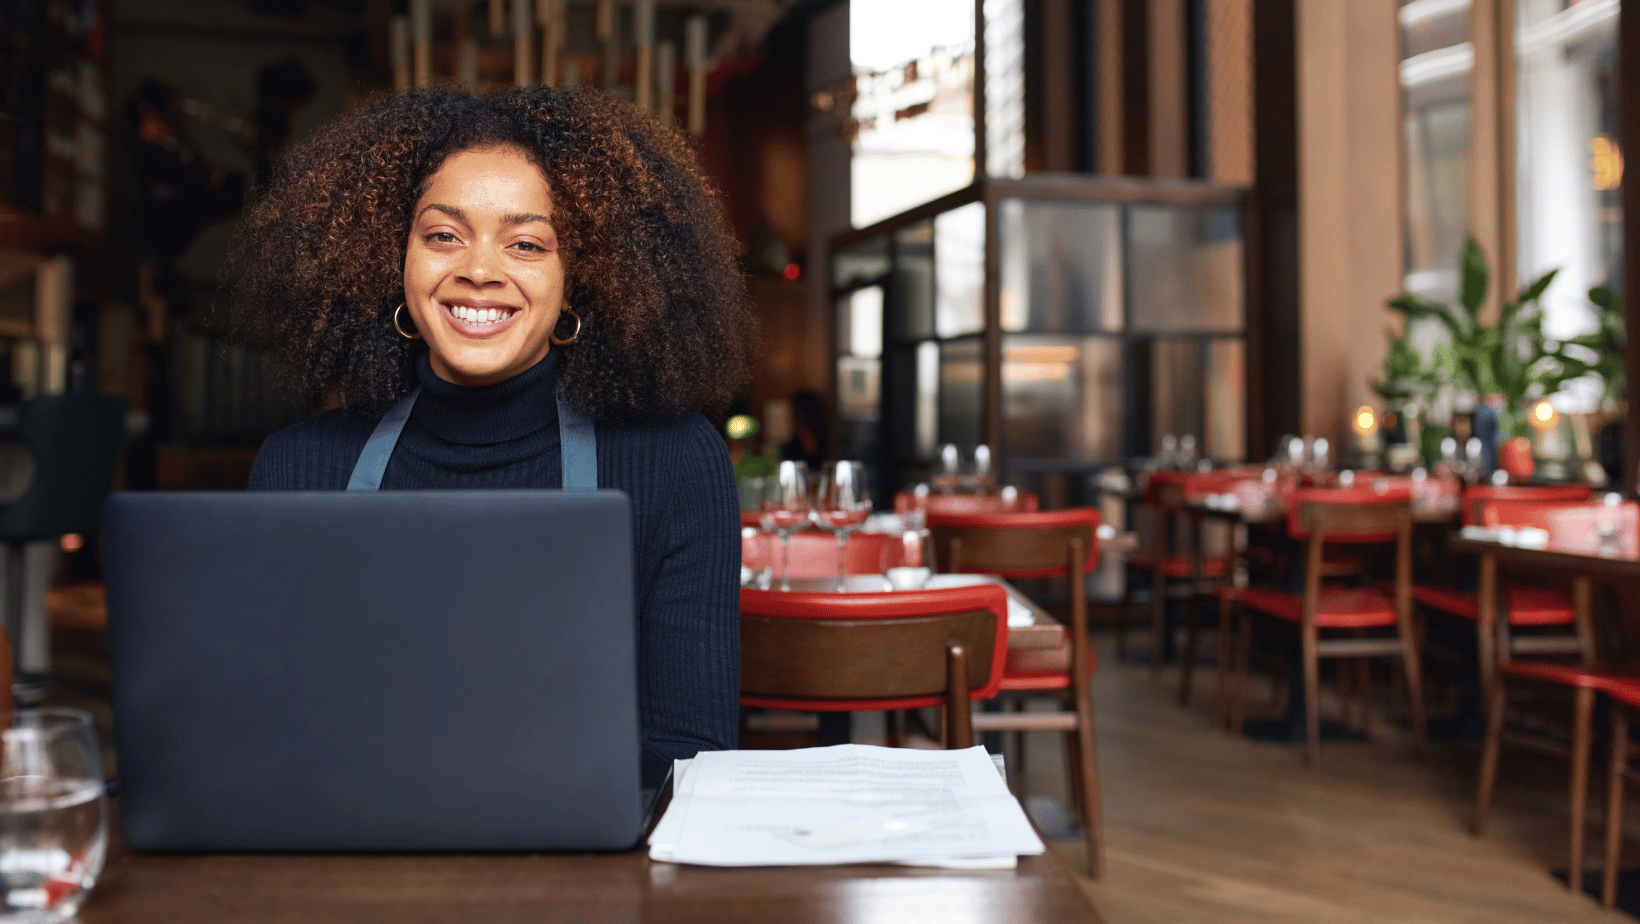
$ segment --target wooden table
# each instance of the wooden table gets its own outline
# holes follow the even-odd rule
[[[172,924],[261,924],[339,922],[354,924],[421,924],[491,922],[872,922],[960,924],[964,922],[1096,922],[1102,920],[1056,854],[1021,858],[1017,870],[973,872],[881,866],[731,869],[675,865],[651,861],[643,852],[606,855],[324,856],[213,855],[203,856],[149,856],[132,854],[113,843],[110,861],[77,919],[82,924],[157,922]]]

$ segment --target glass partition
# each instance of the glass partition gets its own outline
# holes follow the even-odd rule
[[[1083,503],[1088,474],[1156,451],[1166,434],[1194,434],[1207,455],[1226,462],[1244,458],[1246,429],[1244,190],[1196,183],[1051,176],[985,181],[946,199],[842,236],[834,243],[831,273],[838,323],[840,453],[865,459],[879,470],[884,495],[929,474],[940,444],[991,444],[1005,479],[1025,488],[1049,490],[1049,503]]]

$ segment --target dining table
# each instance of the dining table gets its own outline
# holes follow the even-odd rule
[[[1010,922],[1098,922],[1102,920],[1071,872],[1051,849],[1038,856],[1023,856],[1012,870],[953,870],[889,865],[729,868],[682,865],[650,860],[644,850],[598,854],[334,855],[207,854],[171,855],[135,853],[120,843],[116,829],[105,868],[76,919],[81,924],[223,924],[286,924],[347,921],[351,924],[470,924],[474,922],[678,922],[812,922],[826,924]]]

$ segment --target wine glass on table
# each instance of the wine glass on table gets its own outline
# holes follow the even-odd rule
[[[871,512],[871,504],[863,465],[857,461],[843,460],[824,464],[818,485],[812,515],[815,524],[835,535],[838,541],[837,591],[841,592],[846,589],[846,551],[849,537],[864,524]]]
[[[811,511],[806,464],[800,461],[781,461],[776,472],[767,482],[758,520],[764,529],[776,534],[781,542],[780,574],[782,591],[789,591],[789,542],[795,533],[809,525]]]

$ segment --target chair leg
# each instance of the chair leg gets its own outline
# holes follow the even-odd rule
[[[1123,595],[1119,606],[1116,626],[1115,651],[1118,661],[1126,656],[1126,631],[1132,603],[1134,568],[1124,568]]]
[[[1613,702],[1612,707],[1612,726],[1607,801],[1605,852],[1606,856],[1602,887],[1602,901],[1607,908],[1614,907],[1622,837],[1622,822],[1624,795],[1624,772],[1626,768],[1628,747],[1627,736],[1628,729],[1626,711],[1622,704]]]
[[[1074,734],[1074,742],[1066,742],[1075,747],[1078,757],[1073,787],[1081,792],[1079,819],[1083,827],[1089,872],[1093,878],[1100,878],[1103,870],[1102,843],[1102,816],[1097,763],[1097,754],[1091,693],[1079,696],[1076,706],[1078,724]]]
[[[1421,754],[1427,749],[1428,741],[1424,706],[1419,639],[1413,626],[1404,622],[1397,627],[1402,649],[1402,666],[1405,676],[1408,699],[1408,713],[1414,734],[1416,750]]]
[[[1167,629],[1166,625],[1167,575],[1165,567],[1158,566],[1153,569],[1152,592],[1152,655],[1151,672],[1153,677],[1159,677],[1166,644]]]
[[[1484,834],[1486,830],[1491,796],[1495,781],[1506,699],[1506,688],[1500,675],[1494,673],[1491,687],[1487,692],[1486,726],[1481,761],[1478,774],[1475,811],[1471,831],[1478,836]]]
[[[1365,737],[1371,738],[1372,718],[1372,690],[1371,663],[1367,658],[1356,659],[1356,669],[1358,690],[1360,697],[1360,730]]]
[[[1304,686],[1306,699],[1305,706],[1306,740],[1304,761],[1307,766],[1315,766],[1319,759],[1320,728],[1319,713],[1319,680],[1318,676],[1317,631],[1314,625],[1301,628],[1302,665]]]
[[[1570,822],[1568,886],[1573,893],[1580,893],[1582,889],[1585,821],[1592,708],[1596,692],[1590,687],[1578,687],[1575,695],[1573,741],[1570,793]]]
[[[1178,701],[1180,706],[1187,707],[1191,696],[1191,687],[1197,652],[1200,619],[1199,602],[1194,596],[1185,602],[1186,618],[1186,631],[1184,647],[1181,656],[1181,677]]]
[[[1231,628],[1233,601],[1228,598],[1222,598],[1219,602],[1219,613],[1215,673],[1214,710],[1213,724],[1217,727],[1221,727],[1225,724],[1229,706],[1227,696],[1227,688],[1231,655],[1231,649],[1236,637]]]
[[[1249,648],[1251,632],[1251,613],[1243,607],[1239,615],[1237,635],[1236,668],[1236,688],[1231,700],[1231,731],[1238,736],[1242,735],[1245,712]]]

